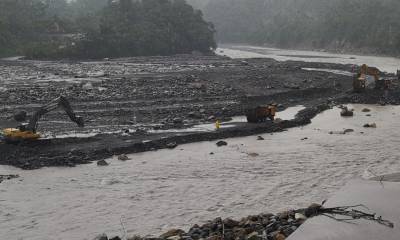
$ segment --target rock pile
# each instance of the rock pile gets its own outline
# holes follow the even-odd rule
[[[283,240],[285,239],[298,229],[299,226],[305,222],[307,218],[315,215],[316,211],[322,207],[318,204],[312,204],[311,206],[305,209],[287,211],[277,214],[264,213],[257,215],[253,215],[243,218],[239,221],[228,218],[225,219],[219,218],[209,221],[202,225],[194,225],[186,232],[180,229],[172,229],[161,235],[159,237],[143,238],[139,236],[135,236],[126,239],[131,240]],[[103,238],[107,240],[111,239],[115,240],[120,239],[118,236],[113,238]]]

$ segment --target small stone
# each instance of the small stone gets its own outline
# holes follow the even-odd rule
[[[97,161],[97,166],[108,166],[109,164],[104,160],[99,160],[101,161]]]
[[[347,107],[343,107],[341,112],[340,115],[344,117],[349,117],[354,116],[354,114],[353,110],[349,110]]]
[[[128,240],[143,240],[143,238],[137,235],[134,235],[134,236],[127,239]]]
[[[123,161],[131,160],[130,159],[126,154],[122,154],[118,156],[118,160]]]
[[[354,132],[354,129],[345,129],[343,132],[344,134],[352,132]]]
[[[94,238],[93,240],[109,240],[106,234],[101,234],[103,235],[100,235]]]
[[[172,236],[167,238],[167,240],[181,240],[182,238],[183,237],[176,235],[178,236]]]
[[[214,152],[210,152],[210,155],[214,155]]]
[[[367,128],[377,128],[377,127],[376,123],[372,123],[370,124],[368,123],[366,124],[362,127]]]
[[[284,234],[280,233],[279,233],[277,234],[276,234],[274,238],[276,239],[274,240],[285,240],[286,238]]]
[[[180,118],[174,118],[173,121],[174,124],[183,124],[183,120]]]
[[[108,240],[122,240],[119,236],[115,236],[117,237],[114,237]]]
[[[248,156],[252,157],[256,157],[260,155],[257,153],[248,153]]]
[[[257,139],[258,140],[260,141],[265,140],[262,136],[258,136]]]
[[[257,232],[253,232],[251,233],[246,236],[246,239],[249,240],[261,240],[262,238],[263,237],[259,236]]]
[[[308,218],[306,216],[300,213],[295,213],[295,219],[298,220],[305,220]]]
[[[226,146],[228,145],[227,142],[223,141],[219,141],[215,144],[219,147]]]
[[[361,112],[370,112],[371,110],[367,108],[365,108],[361,110],[363,111]]]
[[[282,219],[285,220],[289,219],[290,212],[289,211],[286,211],[282,212],[278,214],[278,218],[282,220]]]
[[[160,234],[160,238],[162,238],[166,239],[170,237],[176,236],[180,236],[185,233],[183,230],[179,229],[172,229],[167,232],[161,235]]]
[[[173,149],[177,147],[179,145],[175,142],[171,142],[169,143],[165,146],[169,149]]]
[[[234,220],[230,218],[227,218],[223,220],[224,227],[227,228],[233,228],[239,225],[239,222]]]

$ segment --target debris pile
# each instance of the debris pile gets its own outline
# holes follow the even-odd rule
[[[284,240],[295,231],[309,218],[317,216],[325,216],[338,221],[350,223],[357,220],[362,219],[372,221],[390,228],[395,227],[392,222],[374,214],[358,210],[361,208],[369,209],[363,205],[345,206],[326,208],[319,204],[314,203],[307,208],[287,211],[277,214],[263,213],[258,215],[254,215],[243,218],[239,221],[234,220],[230,218],[223,219],[219,218],[209,221],[200,226],[195,224],[186,232],[180,229],[172,229],[163,234],[158,237],[145,237],[135,236],[126,239],[131,240],[198,240],[202,239],[209,240]],[[117,240],[122,239],[119,237],[109,238],[104,234],[94,239],[97,240]]]

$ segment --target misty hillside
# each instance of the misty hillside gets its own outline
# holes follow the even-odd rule
[[[197,52],[209,53],[216,47],[213,25],[205,21],[200,10],[196,10],[184,0],[17,0],[0,0],[0,56],[23,55],[33,58],[95,58],[152,55],[167,55]]]
[[[296,48],[327,49],[339,51],[357,51],[374,52],[395,55],[400,54],[400,1],[395,0],[264,0],[212,0],[203,8],[206,19],[213,22],[217,31],[218,42],[261,44],[283,47]]]

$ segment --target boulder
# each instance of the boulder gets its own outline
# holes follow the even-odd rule
[[[177,147],[179,145],[175,142],[169,142],[171,143],[167,143],[166,146],[168,149],[173,149]]]
[[[130,159],[126,154],[122,154],[118,156],[118,160],[123,161],[131,160]]]
[[[274,237],[275,240],[285,240],[286,239],[285,235],[281,233],[277,233]]]
[[[354,114],[353,110],[348,109],[347,107],[343,107],[341,113],[339,114],[343,117],[349,117],[354,116]]]
[[[228,145],[227,142],[223,141],[219,141],[215,144],[219,147],[226,146]]]
[[[167,232],[161,235],[160,234],[160,238],[164,238],[165,239],[175,236],[180,236],[185,233],[183,230],[179,229],[172,229]]]
[[[94,238],[93,240],[109,240],[106,234],[101,234],[103,235],[100,235]]]
[[[246,239],[248,240],[261,240],[262,238],[257,232],[253,232],[251,233],[246,236]]]
[[[343,132],[344,134],[352,132],[354,132],[354,130],[352,129],[345,129]]]
[[[258,140],[260,141],[265,140],[262,136],[258,136],[257,139]]]
[[[108,240],[122,240],[119,236],[115,236],[117,237],[114,237]]]
[[[367,123],[366,125],[365,123],[363,127],[366,128],[377,128],[377,127],[376,123],[370,123],[372,124]]]
[[[182,237],[178,235],[176,236],[172,236],[167,238],[167,240],[181,240],[182,238]]]
[[[371,110],[367,108],[365,108],[361,110],[363,111],[361,112],[370,112]]]
[[[238,226],[239,224],[239,222],[234,220],[230,218],[227,218],[223,220],[224,227],[226,228],[233,229],[233,228]]]
[[[109,164],[104,160],[101,160],[97,161],[97,166],[108,166]]]

